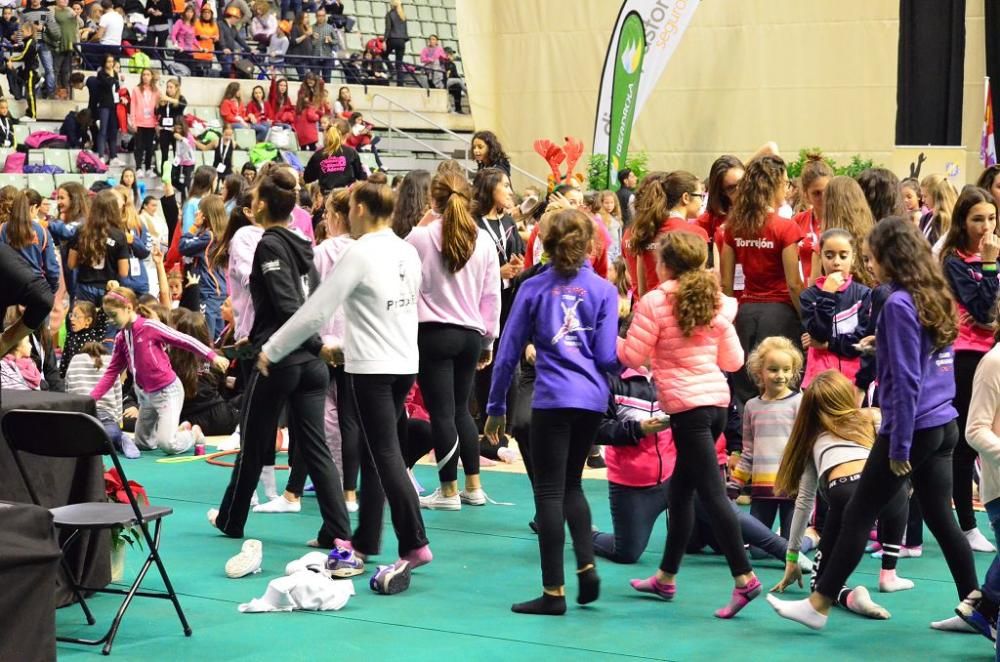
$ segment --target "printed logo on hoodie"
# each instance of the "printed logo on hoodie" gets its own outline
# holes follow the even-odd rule
[[[594,329],[591,327],[583,327],[577,315],[576,309],[582,301],[584,297],[573,294],[562,294],[560,297],[560,305],[563,311],[563,324],[551,341],[554,346],[565,339],[565,345],[575,347],[580,345],[580,340],[574,336],[578,331],[588,331]]]

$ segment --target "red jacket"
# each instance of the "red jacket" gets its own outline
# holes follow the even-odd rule
[[[306,107],[301,113],[297,113],[294,118],[294,129],[298,143],[300,147],[311,144],[317,143],[319,137],[317,123],[320,118],[320,113],[311,105]]]
[[[296,115],[295,108],[288,96],[279,104],[277,86],[278,78],[272,80],[267,100],[268,115],[272,121],[290,125],[294,123]]]
[[[245,106],[245,112],[248,120],[253,121],[250,117],[252,114],[256,119],[256,123],[261,123],[272,119],[266,100],[258,102],[252,100]]]
[[[225,123],[232,124],[242,124],[246,122],[246,108],[236,99],[224,99],[221,104],[220,109],[220,116]]]

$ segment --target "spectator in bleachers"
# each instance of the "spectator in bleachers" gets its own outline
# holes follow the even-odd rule
[[[380,170],[384,169],[377,149],[377,145],[380,140],[378,136],[373,136],[373,125],[365,121],[362,113],[356,111],[351,114],[349,121],[351,128],[351,132],[344,142],[349,146],[360,152],[362,151],[371,152],[376,162],[377,166]]]
[[[22,40],[20,33],[20,25],[18,17],[15,15],[13,7],[5,6],[0,14],[0,39],[2,39],[3,49],[6,52],[12,52],[16,44]]]
[[[163,175],[162,165],[170,161],[170,154],[174,149],[175,143],[174,126],[184,123],[184,115],[187,105],[186,100],[180,90],[180,79],[174,78],[167,81],[165,89],[165,93],[161,94],[157,108],[157,118],[160,129],[159,134],[159,145],[161,153],[161,167],[160,174]]]
[[[22,50],[7,59],[6,65],[9,72],[14,64],[18,65],[14,77],[19,84],[27,103],[22,121],[35,121],[37,112],[35,94],[37,77],[38,57],[36,33],[37,28],[35,24],[30,22],[24,22],[21,27],[22,36],[24,40]]]
[[[138,174],[143,177],[153,177],[155,173],[153,166],[156,143],[157,122],[156,111],[159,105],[160,93],[153,81],[153,72],[149,69],[143,69],[140,74],[140,83],[133,91],[131,95],[131,108],[132,122],[136,132],[134,148],[135,162],[138,169]]]
[[[268,45],[267,52],[268,57],[267,62],[272,71],[279,70],[284,71],[285,57],[290,43],[289,36],[291,29],[291,24],[288,20],[283,20],[278,23],[278,30],[271,39]]]
[[[217,57],[221,66],[221,78],[229,77],[237,54],[247,53],[250,49],[239,28],[238,24],[242,18],[241,9],[231,4],[225,10],[223,20],[218,24],[219,32],[219,38],[216,49],[222,51]]]
[[[288,93],[288,80],[279,76],[272,78],[270,90],[268,96],[268,115],[273,123],[286,126],[290,126],[294,123],[296,114],[295,107],[292,102]]]
[[[301,150],[315,151],[318,140],[317,124],[320,117],[312,94],[304,83],[299,90],[298,101],[295,108],[294,129],[299,146]]]
[[[194,169],[196,148],[194,138],[190,133],[186,123],[182,119],[174,125],[173,133],[175,144],[175,156],[173,160],[172,177],[173,187],[180,193],[182,201],[186,197],[190,186]]]
[[[49,6],[43,7],[41,0],[28,0],[28,9],[22,10],[21,16],[22,20],[36,25],[36,47],[39,60],[42,67],[45,87],[43,97],[48,98],[54,96],[56,87],[55,72],[53,64],[53,52],[58,49],[59,39],[61,35],[59,25],[56,21],[54,14]]]
[[[256,167],[248,160],[241,168],[240,174],[246,182],[246,186],[250,187],[253,183],[256,177],[257,171]]]
[[[73,149],[80,149],[87,148],[92,141],[92,136],[91,131],[93,122],[90,110],[85,108],[78,111],[74,110],[67,113],[58,133],[67,137],[67,147]],[[0,121],[0,128],[2,128],[2,121]]]
[[[331,80],[331,74],[335,64],[336,38],[336,31],[333,25],[328,22],[328,16],[326,10],[322,7],[315,12],[316,23],[313,29],[313,53],[318,59],[314,61],[314,66],[320,69],[322,73],[322,79],[328,84]]]
[[[324,0],[324,6],[330,17],[331,23],[339,30],[343,30],[347,32],[352,32],[356,22],[354,18],[345,14],[345,9],[342,0]]]
[[[148,18],[146,45],[161,49],[166,48],[173,11],[172,0],[146,0],[146,11]],[[158,51],[154,53],[158,59],[163,59],[164,51]]]
[[[106,159],[109,163],[117,160],[118,146],[118,122],[116,108],[116,98],[121,88],[121,82],[118,75],[115,71],[116,57],[110,53],[105,55],[102,67],[97,72],[96,76],[92,76],[86,81],[90,94],[90,109],[98,124],[98,132],[95,149],[98,155]]]
[[[308,69],[315,64],[310,58],[314,53],[313,39],[314,33],[304,13],[300,12],[295,15],[292,26],[287,53],[287,65],[296,69],[300,81],[304,80]]]
[[[170,38],[177,50],[174,55],[175,61],[185,66],[193,72],[195,67],[194,56],[198,46],[195,29],[196,12],[193,5],[186,5],[179,19],[175,21],[170,33]]]
[[[254,6],[254,16],[251,22],[251,34],[257,43],[260,50],[265,51],[278,29],[278,21],[272,5],[266,0],[258,0]]]
[[[242,103],[240,83],[234,81],[227,85],[219,110],[220,116],[223,122],[235,128],[254,128],[259,141],[263,141],[267,134],[267,126],[253,126],[247,117],[246,108]]]
[[[485,130],[474,133],[472,141],[472,155],[477,164],[479,171],[490,168],[499,168],[510,176],[510,162],[495,133]]]
[[[401,0],[390,0],[390,8],[385,17],[385,36],[388,47],[384,56],[387,62],[390,54],[394,56],[394,61],[397,86],[403,86],[403,58],[405,53],[406,43],[409,39],[405,12],[402,6]]]
[[[454,113],[463,114],[462,103],[462,94],[466,87],[465,81],[459,74],[455,60],[455,54],[453,48],[447,47],[444,50],[446,58],[444,62],[446,86],[454,101]]]
[[[8,100],[0,98],[0,147],[5,148],[12,148],[16,147],[16,140],[13,129],[14,125],[19,123],[17,119],[10,115]]]
[[[222,136],[214,152],[213,167],[215,167],[221,178],[228,178],[232,173],[232,160],[236,145],[234,135],[234,129],[232,125],[227,124],[223,126]]]
[[[83,24],[80,30],[80,41],[84,43],[97,43],[95,36],[99,28],[100,19],[103,15],[103,10],[99,2],[95,2],[82,8],[81,19]],[[90,48],[81,47],[81,54]],[[85,61],[86,65],[86,58],[84,55]]]
[[[214,54],[220,34],[219,27],[214,17],[214,13],[210,4],[206,3],[201,6],[199,17],[194,23],[194,31],[197,44],[197,49],[194,55],[194,67],[192,73],[198,76],[209,76],[214,58]]]
[[[388,80],[388,74],[386,74],[383,60],[375,55],[371,51],[367,50],[362,54],[362,63],[361,67],[363,76],[362,84],[382,84]]]
[[[338,117],[348,118],[354,110],[352,103],[350,88],[343,86],[339,88],[337,98],[334,103],[333,108],[334,115]]]
[[[75,13],[68,5],[68,0],[56,0],[56,5],[53,10],[53,16],[58,28],[58,34],[50,47],[52,51],[54,60],[53,64],[55,75],[56,99],[65,99],[69,97],[70,78],[73,67],[73,57],[79,37],[78,19]]]
[[[247,118],[255,127],[259,126],[263,128],[263,133],[257,131],[257,138],[259,142],[265,140],[271,124],[265,92],[262,86],[257,85],[252,89],[250,101],[246,104],[246,112]]]
[[[420,58],[421,63],[425,68],[429,88],[438,88],[443,87],[445,82],[444,75],[444,63],[446,56],[444,49],[440,46],[437,35],[431,35],[428,37],[427,46],[421,51]]]
[[[90,40],[82,51],[85,59],[91,67],[100,66],[101,56],[108,53],[116,58],[121,56],[121,45],[125,24],[124,16],[116,11],[112,0],[101,0],[100,6],[102,12],[95,31],[91,36]]]
[[[227,12],[231,9],[235,9],[239,11],[239,15],[235,27],[241,32],[245,33],[253,18],[253,13],[250,6],[246,0],[226,0],[225,5],[225,11]]]
[[[127,190],[129,199],[132,201],[133,205],[137,203],[145,193],[145,185],[139,183],[136,171],[129,167],[125,167],[122,172],[117,185]],[[140,191],[140,184],[142,188]]]
[[[385,35],[378,35],[368,41],[365,46],[364,52],[372,56],[381,60],[385,59],[387,47],[385,39]]]
[[[305,183],[319,182],[320,188],[324,195],[336,188],[345,188],[357,181],[365,180],[366,176],[357,153],[354,149],[343,145],[340,131],[334,125],[326,131],[324,138],[324,147],[311,157],[305,168],[304,175]]]

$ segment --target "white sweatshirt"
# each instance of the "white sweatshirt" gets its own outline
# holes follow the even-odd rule
[[[345,251],[332,270],[300,309],[265,344],[262,350],[272,363],[277,363],[326,325],[343,304],[347,328],[344,348],[346,372],[352,374],[417,374],[419,361],[417,340],[418,322],[417,305],[421,280],[421,264],[415,249],[387,228],[364,235]]]
[[[982,466],[982,474],[980,488],[980,497],[983,504],[1000,498],[1000,345],[997,345],[986,354],[980,362],[975,372],[966,428],[966,438],[972,448],[979,452]]]

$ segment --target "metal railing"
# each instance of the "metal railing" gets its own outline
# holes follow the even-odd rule
[[[372,97],[373,103],[377,98],[387,102],[389,106],[389,121],[379,120],[391,131],[403,132],[393,126],[393,107],[399,108],[407,114],[420,119],[429,125],[457,139],[466,145],[466,161],[471,160],[471,139],[454,132],[423,114],[380,93],[376,93]],[[517,172],[523,176],[547,188],[548,182],[523,169],[511,164],[511,170]],[[441,152],[423,143],[418,138],[417,142],[423,144],[436,153],[441,154]],[[374,117],[370,110],[368,115]],[[452,158],[450,155],[444,158]]]

